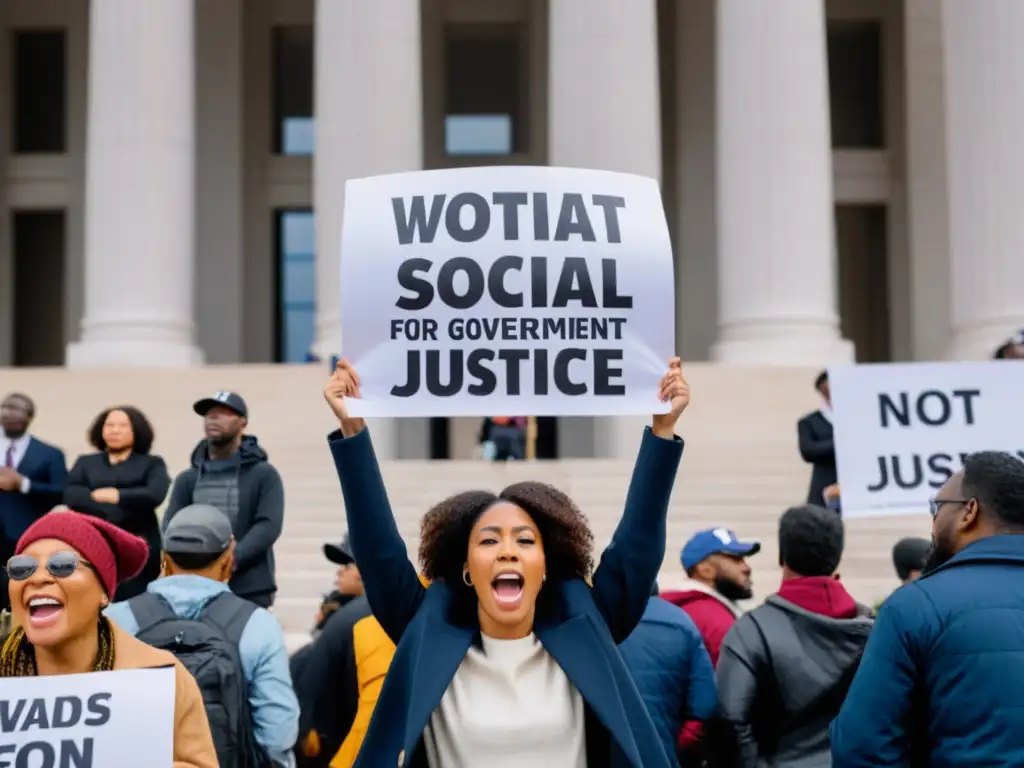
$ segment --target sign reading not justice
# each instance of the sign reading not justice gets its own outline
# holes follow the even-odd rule
[[[555,168],[511,167],[419,172],[348,181],[342,240],[341,280],[343,351],[360,373],[362,398],[350,405],[354,416],[618,415],[647,414],[665,409],[656,396],[667,359],[674,355],[674,281],[671,249],[658,185],[653,179],[609,172]]]

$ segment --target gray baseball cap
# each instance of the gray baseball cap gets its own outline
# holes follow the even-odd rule
[[[194,504],[183,508],[172,517],[163,532],[163,550],[170,554],[221,554],[229,548],[233,533],[231,523],[227,516],[217,508],[204,504]]]

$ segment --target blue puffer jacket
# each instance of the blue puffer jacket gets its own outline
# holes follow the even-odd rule
[[[930,768],[1019,768],[1024,762],[1024,535],[1007,533],[973,542],[940,568],[895,592],[882,606],[852,686],[830,732],[833,768],[876,768],[882,766],[926,766]]]
[[[699,631],[686,612],[658,597],[651,597],[639,625],[619,647],[668,755],[675,763],[677,737],[685,721],[705,721],[711,717],[717,705],[714,671]]]

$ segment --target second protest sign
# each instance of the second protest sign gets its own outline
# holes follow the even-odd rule
[[[347,183],[342,243],[341,290],[343,353],[360,372],[362,398],[350,406],[355,416],[617,415],[650,413],[665,408],[657,399],[659,380],[674,349],[674,283],[671,246],[658,186],[653,179],[609,172],[556,168],[514,167],[422,172],[352,180]]]

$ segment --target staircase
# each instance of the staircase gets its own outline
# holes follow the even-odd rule
[[[70,371],[62,369],[2,369],[2,391],[25,391],[37,402],[36,435],[65,449],[69,462],[89,449],[84,435],[94,415],[111,404],[124,403],[140,407],[152,421],[157,435],[154,450],[165,458],[172,474],[186,467],[192,448],[202,436],[202,420],[191,411],[192,401],[217,391],[234,390],[244,395],[250,410],[249,432],[257,436],[281,474],[286,487],[286,524],[276,548],[279,595],[274,609],[294,645],[303,641],[322,595],[332,584],[334,567],[323,558],[320,547],[327,540],[339,540],[346,527],[341,496],[324,436],[335,426],[320,393],[326,377],[321,366],[212,366],[184,371]],[[782,510],[804,500],[810,472],[797,453],[795,424],[798,417],[818,406],[812,384],[816,371],[805,369],[731,367],[696,363],[684,369],[693,390],[693,404],[678,429],[688,443],[670,509],[668,532],[669,546],[662,568],[662,587],[669,587],[682,576],[677,554],[688,536],[702,527],[732,527],[742,539],[762,541],[762,552],[750,559],[758,599],[775,590],[778,584],[777,521]],[[608,542],[620,515],[632,467],[629,460],[567,460],[497,465],[479,461],[386,461],[383,471],[398,524],[413,557],[418,546],[418,521],[429,506],[447,495],[475,486],[495,490],[519,479],[533,479],[551,483],[570,494],[589,517],[599,549]],[[903,535],[929,536],[930,518],[923,514],[850,521],[841,572],[845,583],[859,600],[873,602],[897,586],[889,557],[892,544]]]

